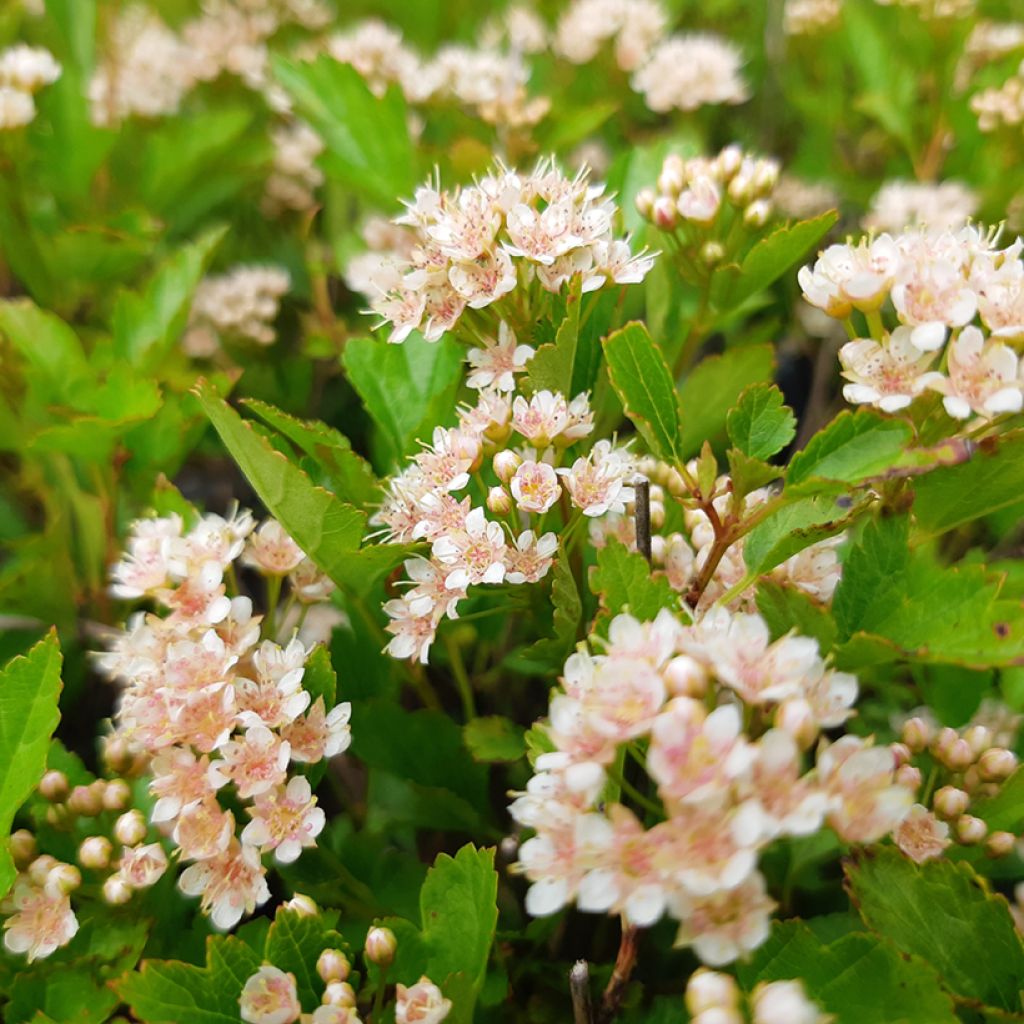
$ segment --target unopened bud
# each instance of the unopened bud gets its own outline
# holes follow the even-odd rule
[[[904,743],[891,743],[890,748],[894,758],[894,763],[896,768],[909,763],[911,759],[911,751]]]
[[[39,783],[38,790],[41,796],[52,803],[63,801],[69,794],[69,782],[64,772],[55,770],[45,772]]]
[[[730,179],[736,174],[743,162],[743,151],[737,144],[731,144],[720,151],[715,160],[716,168],[723,180]]]
[[[651,219],[653,206],[656,197],[654,191],[649,188],[644,188],[639,191],[635,198],[635,205],[637,210],[642,217],[646,219]]]
[[[656,226],[664,230],[670,230],[674,228],[678,218],[677,205],[672,198],[665,196],[659,196],[654,202],[652,210],[652,218]]]
[[[663,195],[675,197],[681,192],[685,184],[683,169],[680,165],[665,163],[657,179],[657,189]]]
[[[763,160],[758,163],[753,175],[753,186],[759,194],[765,196],[773,191],[778,182],[779,176],[779,165],[773,160]]]
[[[521,456],[516,452],[509,450],[504,450],[495,454],[492,465],[496,475],[502,483],[507,483],[512,479],[522,462]]]
[[[114,827],[114,837],[122,844],[128,846],[134,846],[140,843],[145,839],[147,832],[147,825],[142,812],[137,809],[133,809],[120,816],[116,821]]]
[[[691,1018],[691,1024],[745,1024],[745,1019],[738,1009],[722,1007],[710,1007]]]
[[[49,893],[68,895],[81,885],[81,874],[78,868],[73,865],[59,862],[53,866],[46,876],[45,888]]]
[[[350,973],[351,967],[349,960],[342,951],[335,949],[325,949],[318,958],[316,967],[318,975],[325,983],[346,981]]]
[[[132,898],[133,890],[119,875],[115,874],[106,879],[102,887],[102,896],[105,902],[114,906],[126,904]]]
[[[11,833],[9,840],[9,850],[17,870],[23,870],[34,860],[37,850],[37,845],[34,835],[26,829],[19,829]]]
[[[664,527],[666,515],[664,504],[660,502],[656,502],[652,501],[650,505],[650,521],[652,529],[656,530],[660,530]]]
[[[669,492],[674,497],[681,497],[687,495],[688,489],[685,481],[682,475],[676,469],[671,468],[668,473],[665,481],[665,485]]]
[[[903,764],[897,769],[895,777],[897,783],[912,791],[916,792],[921,785],[922,779],[922,774],[919,768],[910,764]]]
[[[709,240],[702,245],[699,251],[699,255],[702,262],[708,266],[715,266],[722,262],[726,255],[726,251],[722,243],[714,240]]]
[[[950,727],[943,727],[933,736],[931,748],[933,752],[937,756],[941,756],[942,751],[946,750],[954,743],[958,741],[960,737],[956,730]]]
[[[963,739],[969,744],[976,759],[985,751],[991,747],[992,743],[992,736],[990,730],[983,726],[977,725],[969,728],[963,733]]]
[[[511,496],[502,486],[496,486],[489,489],[487,497],[487,508],[494,514],[498,516],[506,516],[512,511],[514,504]]]
[[[936,792],[933,801],[933,807],[936,814],[945,819],[955,819],[965,813],[970,803],[970,797],[964,790],[951,786],[944,786]]]
[[[82,867],[93,870],[102,870],[108,867],[112,853],[112,844],[106,836],[90,836],[83,840],[78,849],[77,860]]]
[[[73,788],[67,801],[67,807],[73,814],[89,817],[96,816],[102,812],[102,795],[90,786],[77,785]]]
[[[678,655],[670,660],[664,670],[663,676],[669,690],[673,695],[699,698],[705,695],[707,688],[707,674],[703,665],[688,655]]]
[[[296,894],[289,900],[282,904],[283,908],[305,917],[316,916],[319,912],[317,905],[310,897],[304,894]]]
[[[901,733],[901,741],[914,753],[920,753],[928,746],[932,739],[932,729],[926,721],[918,716],[909,719],[904,723]]]
[[[1016,837],[1013,833],[1006,831],[997,831],[990,834],[985,841],[985,851],[988,856],[995,859],[1007,856],[1013,851],[1016,841]]]
[[[981,786],[982,782],[980,771],[977,765],[971,765],[963,775],[962,787],[969,793],[973,794]]]
[[[104,809],[110,811],[123,811],[131,801],[131,788],[124,779],[115,779],[107,783],[103,798]]]
[[[1006,779],[1017,769],[1017,758],[1010,750],[1000,747],[991,747],[982,753],[978,762],[978,767],[981,777],[986,781],[1002,781]]]
[[[816,717],[808,701],[803,698],[792,698],[782,702],[775,711],[774,725],[788,733],[802,749],[808,749],[820,733]]]
[[[322,1004],[326,1006],[333,1006],[345,1008],[353,1008],[357,1006],[356,994],[351,984],[343,981],[331,981],[326,985],[322,1000]]]
[[[397,940],[392,930],[385,927],[373,927],[368,931],[365,942],[365,954],[368,960],[382,967],[389,966],[393,961],[397,947]]]
[[[744,222],[748,227],[755,228],[759,228],[764,226],[770,218],[772,211],[772,204],[767,200],[762,198],[754,200],[745,208],[743,216]]]
[[[753,186],[750,175],[746,171],[742,171],[734,176],[730,181],[727,187],[727,193],[730,200],[737,206],[748,204],[753,198]]]
[[[960,772],[964,771],[972,765],[975,759],[975,755],[969,743],[963,739],[958,739],[942,750],[939,756],[944,765],[952,771]]]
[[[987,834],[987,825],[981,818],[965,814],[956,821],[956,834],[960,841],[967,845],[973,845],[981,842]]]
[[[685,995],[685,1005],[690,1014],[695,1016],[708,1010],[717,1008],[728,1009],[737,1008],[739,1001],[739,990],[736,982],[730,975],[700,967],[690,978],[687,984]]]
[[[41,887],[45,885],[49,872],[57,865],[58,861],[52,856],[48,854],[42,854],[33,860],[28,867],[27,872],[32,882]]]
[[[661,534],[654,534],[651,538],[651,550],[652,560],[656,565],[660,565],[664,564],[667,547],[667,542],[665,537]]]
[[[111,735],[104,741],[102,756],[105,765],[112,774],[121,775],[130,768],[133,758],[129,744],[123,736]]]

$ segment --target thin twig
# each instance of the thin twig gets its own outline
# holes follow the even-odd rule
[[[620,1007],[625,994],[625,990],[631,976],[637,960],[639,938],[639,929],[634,925],[627,925],[623,919],[620,944],[613,971],[603,995],[600,1017],[600,1024],[610,1024],[614,1019]]]
[[[594,1024],[592,1005],[590,991],[590,981],[589,966],[586,960],[578,960],[569,971],[569,984],[573,1010],[573,1024]]]
[[[635,525],[636,541],[638,550],[650,564],[652,560],[652,542],[650,500],[650,481],[645,477],[637,477],[634,483],[635,497]]]

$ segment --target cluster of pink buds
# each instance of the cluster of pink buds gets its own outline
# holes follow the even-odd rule
[[[120,597],[146,599],[162,612],[138,612],[98,662],[108,678],[123,683],[113,739],[149,754],[150,791],[156,799],[151,815],[152,827],[173,844],[175,856],[190,863],[178,881],[183,892],[202,897],[202,906],[218,928],[229,928],[269,898],[263,856],[271,853],[279,864],[294,861],[305,847],[313,846],[325,822],[304,772],[306,767],[345,750],[350,742],[348,703],[327,708],[321,695],[314,702],[302,683],[310,649],[295,634],[311,610],[329,599],[333,586],[273,519],[258,527],[247,512],[228,518],[206,515],[187,531],[179,515],[136,522],[125,558],[113,568],[113,592]],[[160,842],[122,859],[118,876],[130,890],[151,868]],[[266,582],[267,616],[255,614],[252,600],[237,591],[242,566],[252,570]],[[217,791],[229,786],[250,819],[237,836],[235,815],[221,805]],[[144,836],[147,824],[140,817],[136,824]]]
[[[733,961],[765,941],[775,905],[757,868],[760,851],[780,837],[808,835],[827,825],[845,842],[863,844],[886,838],[900,823],[913,803],[912,790],[897,779],[893,752],[852,734],[827,742],[819,730],[838,727],[851,715],[857,681],[822,661],[815,640],[791,634],[770,643],[766,624],[756,615],[732,614],[721,606],[685,626],[667,609],[649,624],[622,613],[611,621],[606,639],[591,638],[600,655],[581,649],[567,659],[560,688],[553,693],[545,730],[552,748],[536,758],[534,777],[510,807],[513,818],[535,834],[522,845],[517,869],[530,879],[526,908],[533,915],[551,914],[573,901],[580,910],[621,914],[631,925],[648,926],[667,913],[679,922],[678,945],[690,946],[705,963],[715,966]],[[624,767],[629,758],[643,767],[644,780],[633,783]]]
[[[994,858],[1006,856],[1015,849],[1017,838],[1012,832],[991,830],[982,818],[970,813],[972,801],[994,797],[1003,783],[1017,770],[1018,760],[1012,751],[996,743],[992,731],[982,724],[971,724],[959,731],[950,727],[938,728],[923,717],[913,717],[904,724],[900,741],[892,748],[899,765],[897,777],[916,793],[920,790],[920,803],[916,803],[894,834],[894,840],[903,853],[918,863],[940,856],[953,841],[968,846],[983,845],[986,854]],[[927,785],[923,786],[924,771],[928,773]]]
[[[593,518],[623,513],[632,498],[635,461],[627,449],[602,439],[585,452],[580,451],[593,429],[593,416],[585,393],[570,400],[561,394],[542,390],[529,396],[515,392],[515,378],[532,354],[503,324],[498,339],[470,352],[469,385],[481,390],[476,405],[460,410],[458,424],[450,429],[436,428],[433,439],[389,485],[389,496],[373,519],[387,539],[396,542],[425,541],[431,545],[430,558],[412,558],[405,562],[408,590],[385,605],[392,637],[387,649],[395,658],[413,658],[425,663],[442,619],[458,617],[458,605],[473,586],[536,583],[547,575],[559,546],[558,534],[549,525],[563,532],[581,517]],[[468,491],[487,496],[483,503],[475,504]]]
[[[700,967],[688,980],[685,1002],[693,1024],[761,1024],[829,1024],[835,1018],[825,1014],[808,998],[803,983],[799,979],[759,983],[748,997],[744,997],[732,976]]]
[[[845,397],[850,403],[871,405],[890,413],[901,411],[928,393],[940,395],[945,412],[955,420],[986,419],[1022,411],[1024,386],[1016,347],[1024,337],[1024,242],[1018,238],[1007,248],[997,248],[999,231],[968,226],[956,231],[934,232],[924,227],[894,236],[884,234],[826,248],[811,267],[802,267],[798,278],[807,301],[845,324],[850,340],[840,351]]]

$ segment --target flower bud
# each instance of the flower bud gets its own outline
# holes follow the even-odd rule
[[[11,833],[9,840],[9,850],[17,870],[25,870],[35,857],[37,850],[37,846],[34,834],[25,829],[19,829]]]
[[[738,1009],[715,1006],[705,1010],[691,1018],[691,1024],[745,1024],[743,1016]]]
[[[685,995],[685,1006],[693,1016],[714,1008],[736,1009],[739,1002],[739,991],[736,982],[730,975],[710,970],[702,967],[696,970],[688,982]]]
[[[981,754],[978,763],[978,768],[983,781],[1002,781],[1008,778],[1015,770],[1017,766],[1017,758],[1010,750],[1000,747],[990,747]]]
[[[678,498],[688,494],[688,489],[685,481],[682,475],[676,469],[671,468],[668,473],[666,478],[665,485],[672,496]]]
[[[112,735],[107,737],[103,745],[102,758],[105,765],[112,774],[121,774],[131,765],[132,757],[128,742],[123,736]]]
[[[657,179],[657,189],[662,195],[677,196],[686,183],[682,166],[666,161]]]
[[[38,790],[41,796],[46,800],[52,803],[63,801],[69,794],[69,782],[64,772],[55,770],[45,772],[39,783]]]
[[[699,256],[702,262],[708,266],[715,266],[722,262],[726,255],[726,251],[722,243],[715,240],[709,240],[702,245],[699,251]]]
[[[133,890],[119,875],[113,874],[106,879],[102,887],[102,896],[105,902],[114,906],[122,905],[126,903],[132,898]]]
[[[974,845],[981,842],[987,834],[987,825],[983,820],[974,816],[964,814],[956,821],[956,831],[958,839],[966,845]]]
[[[346,981],[350,973],[351,967],[349,960],[342,951],[335,949],[325,949],[319,956],[316,967],[318,975],[326,983],[337,981],[342,982]]]
[[[818,1009],[808,998],[800,981],[792,980],[761,983],[755,989],[751,998],[754,1024],[817,1024],[821,1019]]]
[[[958,818],[966,812],[970,802],[969,796],[964,790],[951,786],[944,786],[935,793],[933,800],[933,807],[937,815],[945,819],[951,819]]]
[[[962,786],[969,794],[974,794],[981,785],[982,781],[980,771],[977,765],[972,765],[964,772]]]
[[[42,854],[34,859],[27,868],[27,872],[32,882],[41,887],[45,885],[46,880],[52,868],[56,866],[58,862],[54,857],[48,854]]]
[[[952,771],[960,772],[964,771],[972,765],[975,759],[975,755],[969,743],[963,738],[959,738],[941,750],[939,757],[943,764]]]
[[[896,771],[895,779],[897,783],[914,792],[918,790],[921,785],[922,779],[922,774],[919,768],[910,764],[903,764]]]
[[[644,188],[639,191],[635,198],[635,205],[638,212],[643,218],[647,219],[651,218],[653,206],[655,199],[655,194],[653,190],[649,188]]]
[[[992,743],[992,738],[990,730],[980,725],[969,727],[963,734],[963,738],[969,745],[977,759],[983,752],[991,747]]]
[[[102,810],[102,795],[90,786],[77,785],[73,788],[67,801],[68,808],[73,814],[91,817],[97,816]]]
[[[703,697],[707,689],[707,674],[705,668],[698,661],[687,655],[678,655],[670,660],[664,669],[663,676],[669,691],[676,696],[685,696],[699,698]]]
[[[717,172],[723,180],[730,179],[736,174],[743,162],[743,151],[737,144],[730,144],[718,153],[714,161]]]
[[[805,698],[791,698],[782,702],[777,708],[774,715],[774,725],[787,732],[802,749],[807,749],[817,737],[820,730],[812,708]]]
[[[93,870],[102,870],[108,867],[112,853],[112,844],[106,836],[90,836],[83,840],[79,847],[77,854],[77,860],[82,867]]]
[[[674,200],[666,196],[659,196],[654,202],[652,210],[652,218],[656,226],[664,230],[671,230],[676,226],[678,215],[677,206]]]
[[[510,450],[504,450],[495,454],[492,465],[496,475],[501,482],[507,484],[515,474],[522,462],[522,458],[517,452]]]
[[[744,206],[753,199],[753,184],[750,175],[744,170],[734,176],[730,181],[727,188],[727,193],[731,202],[738,206]]]
[[[103,797],[103,806],[106,811],[122,811],[129,805],[131,798],[131,788],[124,779],[116,779],[108,782]]]
[[[1016,841],[1016,837],[1013,833],[1005,831],[997,831],[990,834],[985,841],[985,854],[994,859],[1007,856],[1013,851]]]
[[[317,905],[310,897],[304,894],[295,894],[291,899],[283,903],[282,907],[287,910],[294,912],[302,916],[316,916],[319,912]]]
[[[357,1006],[356,994],[350,983],[342,981],[331,981],[326,985],[322,1000],[322,1005],[353,1008]]]
[[[910,750],[904,743],[891,743],[890,748],[894,757],[894,764],[896,768],[909,763],[912,755]]]
[[[753,174],[753,186],[760,195],[765,196],[772,192],[778,183],[779,175],[779,166],[774,160],[760,160]]]
[[[772,204],[767,200],[762,198],[754,200],[745,208],[743,216],[744,222],[748,227],[755,228],[760,228],[764,226],[770,218],[772,211]]]
[[[904,723],[901,733],[901,741],[914,753],[919,753],[927,747],[932,739],[932,729],[926,721],[918,716],[909,719]]]
[[[78,868],[70,864],[59,862],[48,872],[44,886],[48,893],[68,895],[79,887],[82,881],[81,874]]]
[[[664,503],[652,501],[650,505],[650,519],[652,530],[660,530],[664,527],[666,515]]]
[[[369,961],[383,967],[389,966],[393,961],[397,945],[397,940],[392,930],[385,927],[373,927],[367,932],[364,951],[366,956]]]
[[[145,839],[147,832],[147,826],[143,813],[136,808],[121,815],[116,821],[114,827],[114,837],[122,844],[128,846],[134,846],[140,843]]]
[[[511,496],[502,486],[496,486],[489,489],[487,497],[487,507],[489,511],[498,516],[506,516],[512,511],[514,504]]]
[[[664,564],[667,547],[667,542],[665,537],[660,534],[654,534],[651,538],[651,548],[652,560],[656,565],[660,565]]]
[[[653,480],[658,470],[658,461],[651,456],[643,456],[636,463],[638,473]],[[653,495],[653,486],[652,488],[652,497]]]

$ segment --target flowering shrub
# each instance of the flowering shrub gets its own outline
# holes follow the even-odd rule
[[[363,0],[11,0],[0,14],[0,765],[0,1018],[13,1024],[456,1024],[572,1020],[574,1024],[976,1024],[1024,1019],[1024,570],[1024,188],[1024,21],[1000,0],[789,0],[773,4],[655,0],[384,4]]]

